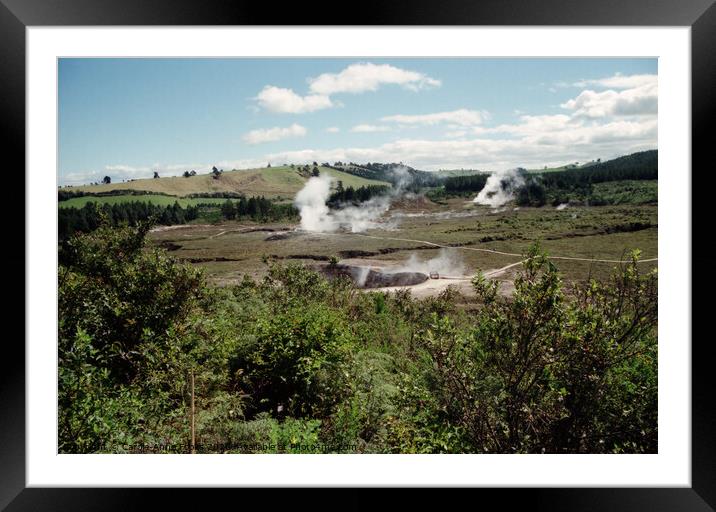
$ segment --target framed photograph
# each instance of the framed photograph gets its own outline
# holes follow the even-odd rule
[[[104,487],[528,487],[504,499],[537,501],[550,509],[711,510],[716,500],[706,335],[695,336],[709,301],[692,300],[692,273],[710,264],[709,249],[696,244],[709,216],[694,211],[711,189],[706,160],[708,114],[713,111],[716,8],[708,1],[615,4],[502,2],[497,8],[453,2],[443,5],[377,6],[339,24],[255,6],[167,3],[2,2],[2,112],[16,179],[25,225],[8,218],[12,240],[24,240],[24,298],[24,353],[17,342],[4,372],[1,505],[11,510],[127,506],[137,493]],[[694,283],[706,290],[714,279],[706,272]],[[17,247],[5,259],[18,266]]]

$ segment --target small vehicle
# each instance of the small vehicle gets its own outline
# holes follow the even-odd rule
[[[439,279],[440,277],[438,272],[430,272],[429,275],[430,278],[433,279]]]

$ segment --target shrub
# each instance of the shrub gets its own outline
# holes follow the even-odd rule
[[[434,414],[444,414],[448,424],[457,425],[474,452],[620,452],[627,445],[631,451],[656,452],[656,274],[640,276],[636,262],[639,254],[633,255],[631,262],[619,270],[611,286],[592,282],[576,290],[577,301],[566,301],[558,271],[543,255],[533,248],[524,264],[524,269],[515,282],[515,293],[511,300],[499,298],[494,285],[478,277],[474,286],[483,303],[473,328],[468,331],[457,329],[449,318],[433,316],[431,326],[418,337],[426,358],[422,384],[436,400]]]
[[[145,250],[145,236],[149,225],[143,224],[136,228],[115,229],[104,227],[88,234],[80,234],[70,239],[60,254],[60,285],[59,289],[60,329],[60,347],[62,351],[71,349],[69,344],[81,327],[91,338],[99,351],[106,351],[108,368],[118,382],[129,382],[138,375],[138,367],[141,363],[142,353],[139,347],[144,340],[167,341],[169,328],[185,318],[200,294],[203,278],[197,270],[179,264],[159,249]]]
[[[253,411],[271,411],[280,416],[313,417],[317,418],[329,414],[334,406],[347,393],[346,368],[351,340],[350,331],[339,315],[325,306],[309,305],[304,308],[296,307],[282,313],[259,319],[257,323],[255,341],[244,347],[233,362],[233,368],[241,371],[239,385],[251,395]]]
[[[372,351],[362,351],[355,356],[352,362],[350,373],[351,390],[349,396],[337,407],[336,411],[324,426],[323,437],[328,445],[334,447],[336,451],[352,451],[369,452],[382,451],[383,438],[386,434],[387,419],[394,413],[394,400],[397,394],[395,361],[390,355]]]
[[[60,450],[70,452],[121,451],[123,445],[146,440],[158,433],[174,432],[172,424],[176,412],[183,410],[182,384],[187,361],[182,345],[185,340],[177,334],[201,292],[202,276],[197,271],[178,264],[159,250],[146,251],[144,240],[148,224],[134,228],[113,229],[104,226],[92,233],[76,235],[64,246],[60,256],[59,285],[59,377],[58,390]]]
[[[240,453],[323,453],[323,446],[319,443],[320,420],[307,420],[288,418],[281,422],[264,412],[257,415],[253,420],[237,424],[234,434],[237,447],[234,451]]]

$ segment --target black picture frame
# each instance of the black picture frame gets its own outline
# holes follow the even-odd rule
[[[15,210],[24,212],[25,181],[18,169],[25,169],[25,30],[27,26],[150,25],[472,25],[691,26],[692,114],[692,168],[699,170],[692,174],[692,268],[713,268],[715,261],[708,243],[708,237],[698,238],[697,233],[709,233],[709,213],[696,214],[695,205],[707,205],[714,178],[711,135],[708,129],[716,104],[716,7],[713,0],[551,0],[423,1],[362,2],[353,13],[338,5],[332,14],[315,15],[305,3],[288,3],[278,8],[270,3],[215,1],[165,0],[149,2],[136,0],[0,0],[0,109],[6,158],[11,157],[6,178],[15,192]],[[531,507],[553,510],[714,510],[716,506],[716,417],[712,395],[711,360],[708,356],[711,341],[707,329],[711,305],[707,294],[716,284],[713,273],[700,273],[698,280],[692,282],[692,341],[692,367],[692,488],[547,489],[485,490],[480,492],[499,499],[502,507],[512,508],[516,501],[528,501]],[[147,500],[141,489],[73,489],[25,488],[25,351],[19,339],[24,339],[24,325],[13,337],[4,329],[4,364],[0,371],[0,510],[125,510]],[[1,253],[6,268],[25,268],[25,223],[15,222],[4,230],[17,247],[12,253]],[[6,306],[6,322],[16,322],[30,305],[16,295]],[[373,500],[353,492],[341,501],[341,509],[367,504]],[[162,495],[189,505],[185,491],[174,491]],[[20,296],[25,297],[24,284],[15,270]],[[417,492],[409,500],[423,500]],[[271,506],[280,505],[273,496]]]

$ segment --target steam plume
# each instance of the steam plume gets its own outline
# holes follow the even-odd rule
[[[433,258],[425,260],[420,260],[416,253],[412,253],[408,260],[404,264],[397,268],[390,270],[393,272],[420,272],[426,274],[433,272],[446,276],[463,276],[465,271],[465,265],[458,251],[454,249],[447,249],[443,248],[439,252],[437,256]]]
[[[394,187],[389,194],[374,197],[358,206],[349,205],[337,210],[331,210],[327,205],[331,192],[331,186],[334,180],[331,176],[324,174],[317,177],[311,177],[303,188],[299,191],[294,200],[294,204],[301,214],[301,228],[308,231],[325,232],[334,232],[340,229],[346,229],[352,232],[362,232],[380,225],[379,220],[384,213],[388,211],[393,199],[403,194],[412,179],[407,168],[401,166],[393,169],[395,181]]]
[[[306,184],[297,194],[294,200],[294,205],[299,209],[301,217],[301,228],[308,231],[333,231],[335,223],[330,214],[329,209],[326,203],[330,195],[330,186],[333,179],[329,176],[322,175],[318,177],[311,177]]]
[[[521,169],[510,169],[512,170],[500,171],[490,174],[484,187],[473,201],[475,203],[496,208],[503,205],[514,198],[514,191],[525,183],[520,173]]]

